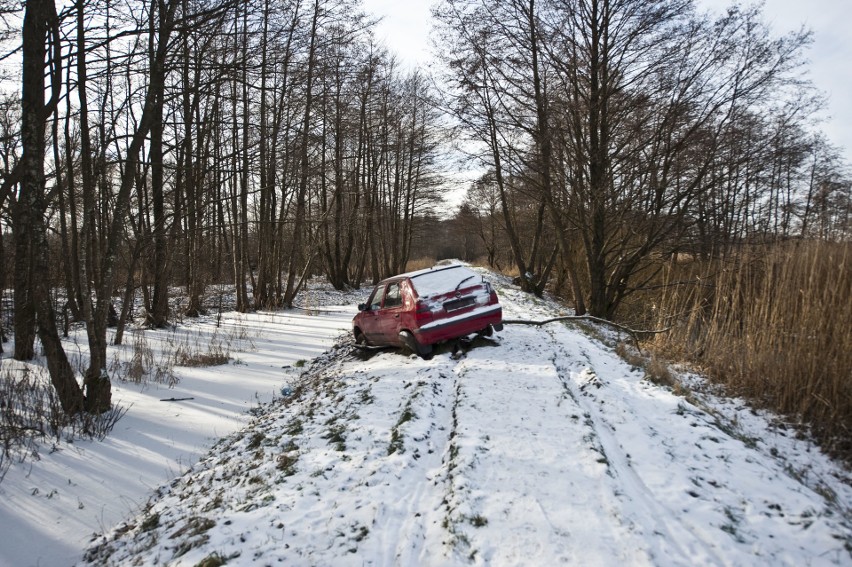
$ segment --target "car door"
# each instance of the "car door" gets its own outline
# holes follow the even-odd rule
[[[401,282],[397,281],[388,283],[385,290],[384,298],[378,319],[382,337],[382,342],[391,345],[399,345],[400,318],[403,310],[403,297],[402,293]]]
[[[380,322],[381,312],[381,306],[385,291],[385,285],[380,285],[374,289],[367,303],[367,309],[361,312],[359,319],[359,325],[369,343],[378,345],[385,344],[382,329]]]

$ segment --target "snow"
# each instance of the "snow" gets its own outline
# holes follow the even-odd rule
[[[486,316],[501,310],[500,305],[492,305],[490,306],[480,306],[461,314],[445,318],[426,324],[420,325],[420,331],[423,332],[436,328],[454,324],[468,319],[472,319]]]
[[[469,269],[462,266],[458,265],[447,268],[440,268],[433,271],[424,271],[416,272],[411,275],[411,281],[420,297],[428,297],[449,292],[456,290],[459,286],[468,282],[468,286],[474,285],[482,281],[481,276]]]
[[[470,281],[471,286],[479,283],[483,280],[482,276],[465,265],[451,260],[433,267],[400,274],[393,278],[410,278],[419,297],[426,298],[456,290],[460,284]]]
[[[168,362],[161,353],[175,347],[192,348],[212,341],[232,350],[229,365],[174,369],[181,381],[173,388],[151,381],[143,385],[113,380],[113,402],[128,410],[105,441],[48,442],[37,456],[11,468],[0,484],[0,525],[4,534],[0,546],[0,567],[63,566],[76,564],[92,535],[104,531],[140,510],[155,489],[186,471],[202,457],[216,440],[246,426],[252,418],[248,411],[281,396],[280,389],[299,375],[292,365],[315,357],[331,347],[337,337],[349,327],[355,306],[337,307],[329,305],[317,316],[298,309],[279,313],[226,314],[217,329],[213,317],[174,331],[135,331],[125,338],[126,347],[111,347],[115,357],[126,362],[133,354],[133,343],[141,341],[153,350],[155,367]],[[85,354],[85,331],[79,330],[65,346],[70,355]],[[159,401],[172,398],[193,398],[177,402]],[[2,365],[20,364],[4,357]]]
[[[196,565],[204,559],[223,558],[230,565],[612,565],[852,565],[852,482],[848,473],[775,416],[752,410],[740,400],[720,398],[696,375],[684,373],[688,397],[647,381],[643,372],[616,356],[612,347],[568,324],[506,327],[494,341],[480,338],[461,359],[444,347],[429,362],[391,349],[365,357],[342,340],[329,350],[335,336],[349,325],[354,306],[321,316],[288,313],[233,317],[233,325],[252,325],[252,348],[238,354],[229,366],[180,370],[181,381],[174,390],[121,386],[121,398],[133,406],[104,443],[60,444],[60,450],[9,472],[0,487],[0,525],[4,530],[0,565]],[[498,290],[506,318],[540,320],[564,314],[556,303],[531,298],[493,275],[484,274]],[[171,397],[195,396],[192,402],[158,402]],[[301,369],[280,367],[317,356]],[[103,532],[84,553],[91,532]]]

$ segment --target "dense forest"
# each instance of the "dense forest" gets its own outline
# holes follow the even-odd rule
[[[106,372],[107,324],[118,325],[110,340],[120,343],[135,299],[142,302],[146,326],[162,327],[175,317],[174,289],[185,295],[180,315],[200,315],[211,284],[233,284],[237,311],[292,306],[308,277],[323,275],[340,290],[404,271],[420,258],[460,257],[514,275],[524,291],[557,293],[580,314],[672,329],[668,351],[676,344],[707,368],[711,336],[755,336],[746,313],[754,305],[773,305],[796,316],[782,324],[767,307],[756,328],[783,327],[784,342],[752,345],[768,353],[790,348],[808,300],[831,288],[833,308],[813,316],[815,328],[834,328],[828,340],[840,376],[848,365],[849,242],[852,235],[852,179],[841,153],[817,129],[822,97],[806,79],[807,31],[775,36],[759,8],[733,7],[717,19],[698,11],[691,0],[445,0],[434,5],[436,69],[407,69],[375,37],[375,21],[356,0],[135,0],[130,2],[29,0],[21,5],[4,1],[5,93],[0,101],[1,288],[9,291],[15,359],[32,360],[38,337],[65,412],[102,411],[110,406],[110,378]],[[852,398],[848,385],[829,377],[831,394],[820,393],[812,383],[784,409],[827,422],[850,422]],[[64,353],[58,324],[63,314],[86,326],[91,358],[82,389]],[[449,173],[462,168],[479,172],[458,207],[448,205]],[[791,283],[780,303],[780,274],[802,272],[813,289]],[[721,374],[754,374],[755,368],[720,366]]]

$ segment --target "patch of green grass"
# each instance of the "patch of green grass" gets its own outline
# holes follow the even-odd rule
[[[284,431],[284,433],[288,435],[293,436],[297,435],[303,432],[303,424],[301,420],[297,418],[293,418],[288,424]]]
[[[354,537],[355,541],[359,542],[363,540],[367,537],[369,533],[369,529],[365,526],[360,526],[356,529]]]
[[[222,557],[218,553],[214,552],[203,559],[194,566],[197,567],[220,567],[227,564],[226,558]]]
[[[729,521],[729,522],[720,526],[720,529],[730,535],[739,543],[745,543],[745,541],[738,532],[738,526],[741,520],[730,507],[725,507],[724,512]]]
[[[397,428],[394,428],[391,432],[391,440],[388,449],[387,454],[391,455],[397,452],[401,454],[404,453],[404,445],[403,440]]]
[[[255,432],[252,437],[248,444],[247,448],[250,450],[258,448],[262,442],[265,438],[264,433],[260,432]]]
[[[826,485],[821,482],[819,482],[813,489],[816,493],[820,495],[828,502],[834,504],[838,504],[838,497],[836,492],[830,487]]]
[[[205,534],[199,537],[187,539],[175,547],[174,554],[174,558],[179,558],[194,548],[200,547],[208,543],[209,539],[209,535]]]
[[[329,429],[328,433],[322,436],[322,438],[327,440],[329,444],[334,445],[337,451],[345,451],[346,449],[344,431],[345,433],[345,427],[341,425],[336,425]]]
[[[216,522],[211,519],[198,516],[193,516],[188,519],[184,525],[170,536],[170,539],[175,539],[184,536],[190,537],[202,534],[215,526]]]
[[[456,463],[459,452],[459,447],[454,443],[450,445],[449,454],[449,463],[451,469],[455,467],[457,463]]]
[[[738,422],[736,418],[727,422],[723,421],[719,416],[715,416],[714,425],[720,430],[725,433],[730,437],[739,440],[747,447],[753,449],[757,447],[759,440],[758,438],[747,435],[740,430]]]
[[[407,406],[401,415],[396,425],[399,426],[411,420],[416,417],[416,416],[409,406]]]
[[[213,498],[207,501],[205,505],[202,510],[203,512],[207,512],[221,508],[223,504],[223,500],[221,492]]]
[[[158,513],[147,515],[141,524],[140,529],[144,532],[148,532],[159,527],[160,517]]]
[[[294,456],[286,453],[279,456],[277,460],[276,468],[287,476],[291,476],[296,473],[295,466],[298,461],[298,456]]]
[[[390,455],[399,452],[401,455],[404,451],[404,446],[403,437],[400,431],[400,427],[406,423],[416,418],[416,414],[411,409],[410,401],[409,401],[400,416],[397,422],[391,431],[391,441],[388,448],[388,455]]]

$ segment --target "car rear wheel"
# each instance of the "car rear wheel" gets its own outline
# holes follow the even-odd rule
[[[422,358],[427,359],[431,358],[432,352],[432,345],[422,345],[410,331],[400,331],[400,337],[402,342],[412,353],[416,354]]]

